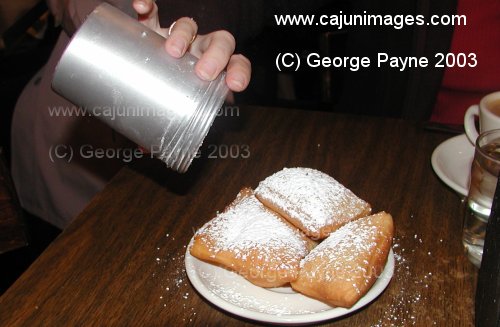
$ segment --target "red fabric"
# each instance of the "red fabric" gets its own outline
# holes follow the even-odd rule
[[[463,119],[465,112],[471,104],[477,104],[482,97],[489,93],[500,90],[500,0],[458,0],[457,14],[467,16],[467,26],[456,26],[453,35],[450,52],[455,54],[462,53],[476,53],[478,65],[474,68],[466,67],[451,67],[445,69],[443,80],[430,121],[452,124],[463,124]]]

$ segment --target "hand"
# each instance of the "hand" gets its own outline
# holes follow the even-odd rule
[[[226,83],[230,90],[237,92],[243,91],[247,87],[250,80],[251,70],[251,65],[249,60],[241,54],[234,54],[235,44],[234,38],[228,31],[218,31],[203,35],[197,35],[197,31],[198,27],[195,21],[187,17],[179,18],[171,29],[169,36],[169,28],[161,28],[159,22],[157,5],[151,0],[133,0],[133,6],[139,16],[139,21],[158,33],[167,38],[165,45],[166,51],[172,56],[177,58],[181,57],[188,51],[200,59],[194,68],[196,73],[202,80],[214,80],[225,67],[227,72],[226,79]],[[192,43],[193,37],[196,37]]]

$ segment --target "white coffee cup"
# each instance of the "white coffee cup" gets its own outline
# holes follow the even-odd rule
[[[483,97],[478,105],[472,105],[466,112],[464,119],[464,126],[466,134],[470,142],[474,145],[479,134],[494,129],[500,129],[500,91],[491,93]],[[475,122],[477,116],[479,119],[479,131],[477,131]]]

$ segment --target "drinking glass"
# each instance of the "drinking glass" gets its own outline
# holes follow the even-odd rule
[[[470,185],[468,195],[466,201],[462,240],[464,245],[466,254],[471,262],[478,267],[480,267],[483,250],[486,227],[490,213],[497,180],[500,170],[500,129],[496,129],[480,134],[476,141],[474,158],[471,167]]]

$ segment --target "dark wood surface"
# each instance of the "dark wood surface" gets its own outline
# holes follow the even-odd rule
[[[0,254],[14,250],[28,245],[28,237],[21,209],[10,174],[10,172],[4,159],[1,146],[0,148]]]
[[[433,148],[453,135],[424,131],[417,123],[381,118],[336,115],[327,113],[267,108],[240,108],[239,115],[219,117],[206,140],[200,155],[186,174],[180,175],[165,169],[159,160],[140,160],[119,172],[111,182],[0,299],[0,326],[134,325],[149,326],[205,325],[250,325],[255,323],[224,312],[203,299],[191,286],[185,273],[183,260],[187,245],[195,230],[231,201],[242,186],[256,187],[259,181],[284,167],[303,166],[315,168],[328,173],[371,204],[375,211],[384,210],[393,214],[396,229],[394,244],[396,263],[395,274],[387,289],[370,305],[347,317],[327,322],[337,326],[471,326],[474,320],[474,299],[477,271],[464,255],[461,240],[461,198],[440,181],[431,168],[430,160]],[[209,158],[214,147],[247,145],[251,153],[248,158],[220,158]]]

